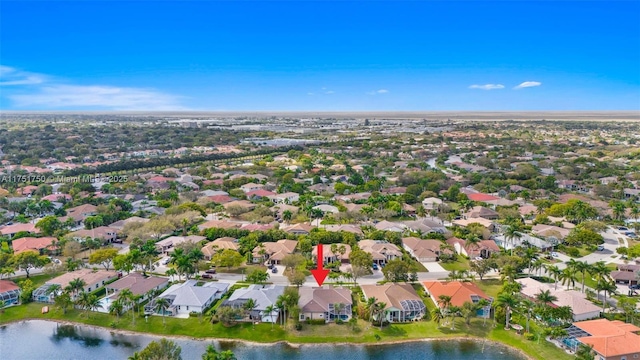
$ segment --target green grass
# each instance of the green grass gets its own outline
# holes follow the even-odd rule
[[[459,256],[458,255],[457,261],[453,262],[441,262],[439,263],[442,267],[448,271],[452,271],[454,270],[458,271],[463,270],[469,270],[469,260],[463,257]]]
[[[130,311],[118,319],[111,315],[93,312],[87,317],[83,311],[72,309],[66,315],[54,308],[47,314],[41,314],[42,304],[33,303],[9,308],[0,314],[0,325],[23,319],[36,319],[66,321],[123,330],[170,336],[187,336],[193,338],[206,338],[235,339],[266,343],[281,341],[289,341],[295,343],[320,343],[347,342],[364,344],[385,341],[418,340],[428,338],[485,338],[523,350],[531,358],[544,360],[553,359],[563,360],[572,358],[559,349],[543,340],[539,344],[528,340],[512,331],[505,331],[499,326],[495,327],[491,320],[484,323],[482,319],[472,319],[470,326],[465,325],[463,319],[457,318],[455,322],[455,329],[451,329],[449,325],[441,326],[431,321],[416,322],[386,326],[381,330],[362,320],[357,323],[359,331],[353,331],[348,324],[308,325],[303,323],[301,331],[295,330],[291,321],[285,329],[278,325],[245,323],[227,327],[220,323],[210,324],[206,316],[180,319],[165,317],[166,326],[161,316],[150,316],[147,321],[137,314],[133,324]]]
[[[585,286],[590,287],[595,289],[597,283],[589,273],[586,273],[585,280]],[[582,286],[582,273],[577,273],[576,276],[577,276],[576,287],[581,288]],[[617,270],[616,269],[616,264],[608,264],[605,266],[613,271]],[[562,284],[557,285],[560,287],[561,285]]]
[[[258,269],[262,271],[267,271],[267,267],[266,266],[254,265],[245,265],[247,266],[234,267],[230,268],[222,267],[218,267],[216,268],[217,272],[222,273],[245,274],[245,275],[249,273],[254,269]]]
[[[485,279],[481,281],[475,281],[474,283],[486,294],[491,297],[496,298],[499,292],[503,286],[503,282],[499,279]]]
[[[42,274],[30,275],[29,279],[33,282],[33,283],[35,287],[36,288],[42,285],[47,281],[60,275],[60,273],[56,273],[50,274],[40,273]],[[22,276],[9,279],[13,281],[17,284],[26,279],[26,276]]]

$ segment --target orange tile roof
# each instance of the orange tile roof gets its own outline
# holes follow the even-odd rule
[[[40,238],[30,237],[26,237],[17,239],[12,242],[13,249],[15,254],[17,254],[26,251],[38,251],[46,248],[51,247],[54,241],[58,240],[54,237],[44,237]]]
[[[423,283],[428,292],[436,299],[441,295],[451,296],[451,305],[456,306],[461,306],[466,302],[472,302],[472,295],[487,299],[491,298],[474,284],[470,282],[463,282],[455,281],[449,282],[431,281],[423,282]]]
[[[637,353],[640,354],[640,336],[634,333],[640,331],[640,328],[634,325],[625,323],[619,320],[611,321],[605,319],[592,320],[573,323],[575,326],[590,334],[592,336],[578,338],[579,341],[588,345],[593,345],[593,350],[604,357],[611,357]]]

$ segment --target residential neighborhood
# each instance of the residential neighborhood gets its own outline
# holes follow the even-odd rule
[[[434,331],[500,328],[518,340],[542,342],[554,352],[573,355],[587,348],[605,359],[636,355],[637,349],[607,345],[637,336],[640,263],[638,176],[638,152],[632,152],[637,136],[635,123],[608,123],[596,129],[585,123],[543,122],[434,122],[427,132],[421,124],[411,121],[412,135],[385,132],[398,129],[398,123],[390,120],[345,120],[338,125],[326,119],[317,121],[342,129],[338,133],[317,128],[299,138],[312,145],[279,146],[247,145],[242,140],[208,148],[204,155],[188,147],[182,157],[163,158],[160,152],[138,152],[137,167],[126,168],[102,155],[86,155],[86,160],[50,153],[36,163],[5,144],[1,172],[11,174],[57,171],[63,176],[102,173],[98,182],[3,182],[0,200],[1,266],[0,297],[5,313],[23,307],[64,313],[78,311],[85,317],[108,316],[116,328],[121,321],[140,322],[158,318],[175,326],[192,318],[225,328],[246,326],[315,334],[322,325],[349,334],[359,331],[382,331],[419,322],[434,323]],[[175,124],[158,118],[154,124],[176,132]],[[589,322],[602,321],[604,333]],[[296,119],[282,119],[281,124],[297,124]],[[106,177],[119,177],[122,181],[102,181]],[[328,272],[319,279],[316,271]]]

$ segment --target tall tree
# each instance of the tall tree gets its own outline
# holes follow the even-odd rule
[[[181,347],[174,342],[163,338],[159,341],[152,341],[149,345],[139,352],[135,353],[134,356],[139,356],[136,358],[143,360],[182,360],[181,353]]]

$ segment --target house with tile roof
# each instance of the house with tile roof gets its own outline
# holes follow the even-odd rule
[[[409,254],[420,262],[434,262],[438,260],[441,252],[441,246],[445,244],[439,240],[430,239],[426,240],[414,237],[406,237],[402,239],[403,247]]]
[[[80,291],[89,292],[94,291],[106,285],[106,283],[117,278],[118,274],[114,271],[96,270],[85,268],[65,273],[59,276],[49,280],[43,285],[33,291],[32,299],[37,302],[53,303],[55,295],[56,294],[48,293],[48,289],[53,285],[59,285],[61,289],[66,288],[70,283],[76,279],[80,279],[85,283],[84,288]]]
[[[470,259],[474,259],[480,257],[485,259],[490,258],[493,253],[499,253],[500,249],[496,243],[492,240],[482,240],[476,244],[471,245],[467,245],[466,241],[458,238],[454,237],[446,240],[447,244],[453,246],[456,252],[456,253],[469,257]]]
[[[37,252],[41,255],[43,255],[45,250],[54,251],[56,248],[54,244],[58,240],[54,237],[42,237],[38,238],[34,237],[24,237],[12,241],[12,244],[14,255],[26,251],[33,251]]]
[[[99,239],[106,243],[109,242],[117,242],[119,234],[122,231],[108,226],[102,226],[92,229],[82,229],[73,232],[67,235],[77,241],[82,242],[87,238]]]
[[[595,359],[600,360],[630,360],[640,358],[640,328],[634,325],[617,320],[612,321],[607,319],[598,319],[586,321],[576,322],[568,329],[570,336],[562,341],[568,345],[573,345],[574,351],[579,343],[592,347],[596,354]]]
[[[324,264],[339,261],[342,263],[349,263],[349,256],[351,252],[351,247],[347,244],[336,244],[336,252],[331,251],[331,245],[327,244],[322,245],[323,247],[323,260]],[[313,246],[312,255],[313,259],[317,259],[317,249],[318,245]],[[340,252],[340,249],[344,249],[344,254]]]
[[[381,265],[391,260],[402,257],[402,251],[394,244],[381,240],[363,240],[358,242],[358,246],[362,251],[372,254],[373,262]]]
[[[105,285],[106,296],[100,300],[102,307],[98,308],[98,312],[109,313],[109,308],[114,301],[116,301],[121,291],[125,289],[129,290],[138,297],[136,301],[137,303],[141,303],[149,299],[153,292],[161,290],[167,287],[169,283],[169,279],[167,278],[152,276],[145,276],[142,274],[133,272],[119,279],[112,283]],[[125,310],[129,308],[126,304]]]
[[[552,307],[570,306],[573,312],[573,321],[581,321],[600,317],[601,309],[600,307],[587,300],[585,295],[575,290],[566,290],[562,287],[557,289],[551,284],[543,283],[531,278],[523,278],[515,280],[522,285],[520,293],[524,296],[535,301],[537,295],[543,291],[547,291],[556,298],[551,304]]]
[[[238,250],[239,248],[238,240],[234,238],[230,237],[222,237],[210,242],[203,246],[201,250],[204,255],[204,260],[211,261],[214,255],[219,251],[226,250],[224,249]]]
[[[0,229],[0,234],[4,236],[12,237],[16,235],[17,233],[22,232],[26,232],[34,234],[40,234],[40,229],[36,228],[34,224],[30,223],[22,224],[24,223],[14,224],[5,226]]]
[[[276,242],[264,242],[254,248],[252,254],[253,262],[256,263],[267,261],[272,264],[280,264],[284,257],[294,252],[297,246],[297,241],[293,240],[283,239]]]
[[[479,206],[475,206],[467,212],[463,214],[463,218],[467,219],[474,218],[483,218],[489,220],[497,220],[499,216],[497,212],[491,209],[485,207]]]
[[[299,288],[299,297],[298,305],[300,309],[299,321],[324,319],[326,323],[339,319],[343,321],[347,321],[351,318],[353,301],[351,295],[351,290],[341,287],[334,288],[328,285],[323,287],[303,287]]]
[[[426,314],[426,307],[424,303],[413,287],[409,284],[404,284],[389,283],[381,285],[360,285],[365,299],[374,298],[378,301],[386,304],[385,309],[386,322],[405,322],[419,320]]]
[[[4,303],[4,307],[15,305],[19,304],[21,291],[19,286],[12,281],[8,280],[0,279],[0,298]]]
[[[74,221],[75,225],[77,226],[81,225],[86,218],[90,216],[93,216],[97,214],[97,206],[90,204],[85,204],[67,209],[66,212],[67,215],[59,219],[63,222],[70,218]]]
[[[461,307],[466,302],[470,302],[475,304],[484,299],[491,302],[493,299],[484,293],[478,286],[471,282],[467,282],[453,281],[449,282],[433,281],[425,281],[423,285],[427,293],[431,298],[435,304],[442,308],[443,306],[438,300],[441,295],[445,295],[451,297],[451,305],[454,306]],[[490,310],[490,306],[477,311],[479,316],[486,316]]]

